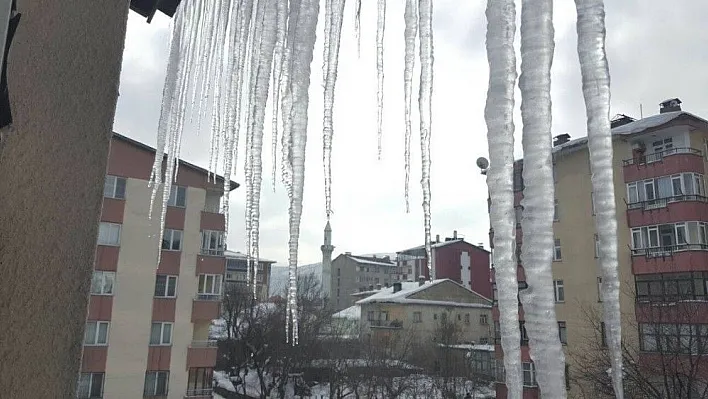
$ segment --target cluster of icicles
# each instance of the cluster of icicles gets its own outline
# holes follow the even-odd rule
[[[153,203],[162,189],[161,222],[164,226],[166,203],[176,175],[183,127],[190,110],[199,131],[203,121],[210,123],[211,145],[209,168],[213,172],[221,159],[224,170],[224,199],[221,207],[227,221],[231,177],[236,164],[241,130],[245,132],[246,239],[249,283],[255,291],[259,241],[259,206],[262,178],[262,152],[266,102],[272,104],[273,183],[276,178],[276,149],[280,140],[282,177],[289,199],[289,283],[287,303],[287,338],[298,344],[297,271],[298,240],[302,207],[310,77],[320,0],[190,0],[182,3],[175,17],[158,134],[157,154],[167,153],[165,166],[162,157],[156,156],[151,178]],[[522,1],[521,25],[521,77],[524,165],[524,201],[522,258],[529,287],[521,294],[533,360],[542,397],[564,398],[564,355],[558,339],[551,278],[553,194],[551,154],[551,120],[550,71],[554,49],[551,0]],[[485,116],[487,123],[491,165],[488,176],[491,204],[491,223],[494,230],[494,260],[499,297],[502,344],[509,398],[521,398],[522,382],[519,341],[512,176],[514,87],[517,79],[514,44],[516,14],[514,0],[488,0],[487,52],[490,66],[490,82]],[[593,190],[596,198],[596,227],[600,241],[605,317],[612,356],[613,382],[617,397],[622,398],[616,222],[612,172],[612,147],[609,122],[609,76],[604,45],[604,9],[603,0],[576,0],[578,15],[578,47],[588,119],[588,131]],[[401,0],[406,2],[404,18],[405,170],[405,203],[408,211],[413,73],[417,46],[420,63],[419,104],[423,202],[426,251],[430,260],[430,146],[433,67],[432,0]],[[327,220],[331,214],[331,164],[334,94],[345,0],[324,0],[325,8],[323,84],[324,88],[323,153]],[[386,14],[386,0],[377,0],[378,133],[380,154],[383,111],[383,42]],[[355,33],[359,41],[362,0],[355,0]]]

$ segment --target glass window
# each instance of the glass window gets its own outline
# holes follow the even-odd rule
[[[182,251],[182,246],[183,230],[165,229],[163,234],[162,245],[162,250],[167,250]]]
[[[633,250],[634,249],[638,249],[643,248],[641,236],[641,228],[635,228],[633,229],[632,230],[632,237],[631,235],[632,243],[631,242]]]
[[[186,207],[186,187],[176,186],[172,185],[170,195],[167,205],[169,206],[182,207]]]
[[[685,223],[678,223],[675,225],[676,237],[676,244],[679,245],[683,245],[687,244],[688,240],[688,237]]]
[[[126,179],[122,177],[107,175],[104,182],[104,197],[118,199],[125,199]]]
[[[676,196],[680,196],[686,194],[683,189],[681,175],[676,175],[671,177],[672,186],[673,190],[673,195]]]
[[[557,199],[555,199],[554,202],[554,221],[558,221],[559,219],[559,204]]]
[[[523,373],[523,385],[525,386],[532,387],[536,386],[535,371],[534,364],[525,362],[522,363]]]
[[[521,342],[521,346],[527,346],[529,340],[525,326],[525,322],[523,321],[519,321],[520,336]]]
[[[222,276],[223,275],[201,274],[198,281],[199,286],[198,289],[198,293],[200,297],[208,297],[210,296],[217,297],[221,294]],[[202,298],[205,299],[212,299],[210,298]]]
[[[653,200],[657,198],[656,197],[654,182],[653,180],[649,180],[644,182],[644,187],[645,197],[647,201]]]
[[[560,342],[563,344],[567,344],[567,332],[566,323],[562,321],[558,321],[559,336]]]
[[[414,312],[413,315],[413,322],[416,323],[421,323],[422,321],[422,313],[420,312]]]
[[[172,331],[172,322],[153,322],[151,326],[150,340],[149,345],[171,345]]]
[[[84,339],[84,345],[98,346],[107,345],[108,336],[109,322],[107,321],[90,321],[86,323]]]
[[[515,210],[515,221],[517,225],[519,225],[521,224],[523,208],[520,206],[518,206],[514,208]]]
[[[598,302],[602,302],[602,284],[603,280],[602,277],[597,277],[598,296]]]
[[[169,275],[157,275],[156,279],[154,297],[167,297],[171,298],[176,297],[177,276]]]
[[[689,173],[685,173],[684,175],[683,173],[683,181],[685,189],[684,194],[696,194],[694,187],[694,183],[693,174]]]
[[[98,244],[101,245],[116,246],[120,246],[121,230],[121,225],[113,223],[101,222],[99,226]]]
[[[470,314],[468,313],[466,314],[465,315],[465,320],[464,320],[466,324],[469,324],[470,322]],[[486,319],[485,317],[485,323],[483,324],[487,324]]]
[[[202,243],[201,250],[202,254],[210,255],[219,256],[223,255],[224,247],[224,231],[219,231],[203,230],[202,233]]]
[[[194,396],[201,396],[198,394],[207,391],[211,391],[212,387],[213,373],[213,368],[190,368],[188,375],[188,397],[191,393]]]
[[[488,323],[488,315],[486,314],[480,314],[480,324],[483,325],[487,325]],[[469,322],[469,314],[467,314],[466,317],[466,322]]]
[[[99,271],[94,271],[93,273],[91,285],[91,294],[96,295],[113,295],[114,284],[115,280],[115,272]]]
[[[562,260],[561,243],[560,239],[555,239],[554,242],[554,255],[553,259],[554,261],[558,261]]]
[[[563,280],[556,280],[554,281],[555,301],[558,302],[564,302],[564,284]]]
[[[595,234],[594,237],[595,254],[595,258],[599,258],[600,254],[600,249],[599,238],[597,234]]]
[[[650,352],[657,351],[658,346],[657,341],[657,333],[656,329],[654,325],[646,324],[639,324],[640,330],[641,349],[644,351],[648,351]]]
[[[144,396],[150,397],[151,396],[166,396],[168,393],[168,389],[169,371],[149,371],[146,372],[144,388]]]
[[[591,203],[592,215],[595,215],[596,213],[596,209],[594,192],[591,192]],[[635,193],[636,191],[636,184],[634,187]],[[633,202],[638,202],[636,201],[635,201]]]
[[[79,378],[76,397],[79,399],[86,399],[103,398],[103,389],[104,373],[81,373]]]

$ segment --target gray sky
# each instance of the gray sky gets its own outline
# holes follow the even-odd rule
[[[420,177],[420,147],[417,132],[412,137],[411,212],[406,215],[403,191],[404,174],[403,145],[403,0],[389,1],[385,42],[385,94],[383,160],[377,161],[375,31],[376,11],[372,2],[363,1],[361,57],[357,57],[353,26],[353,1],[348,2],[345,13],[335,107],[333,157],[333,242],[336,253],[347,251],[357,253],[392,252],[423,243]],[[455,229],[470,242],[488,244],[488,222],[485,181],[474,164],[477,157],[487,155],[486,130],[483,115],[488,75],[485,47],[485,1],[435,0],[434,15],[435,76],[434,81],[432,151],[432,221],[433,235],[450,236]],[[708,2],[692,0],[607,0],[608,54],[612,79],[612,112],[638,117],[641,103],[646,117],[657,113],[659,101],[678,96],[683,102],[683,109],[704,117],[708,116],[708,33],[704,26],[704,16],[708,14]],[[170,20],[159,13],[150,25],[132,11],[129,19],[114,131],[155,146],[171,27]],[[585,136],[585,114],[577,56],[574,1],[555,1],[556,49],[552,75],[553,134],[570,133],[573,138]],[[321,23],[312,68],[304,207],[300,241],[300,265],[319,261],[325,220],[322,157]],[[270,145],[263,149],[264,178],[261,205],[261,256],[287,264],[287,196],[278,176],[275,194],[270,176],[272,167]],[[244,214],[245,192],[242,187],[232,192],[229,249],[244,250]],[[182,145],[182,159],[207,167],[209,134],[205,128],[200,135],[188,127]],[[520,143],[520,94],[516,94],[517,156],[521,156]],[[243,157],[239,157],[235,180],[243,182]],[[266,123],[264,142],[270,143],[270,126]]]

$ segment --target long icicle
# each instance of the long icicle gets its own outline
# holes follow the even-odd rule
[[[521,73],[519,82],[522,98],[523,144],[524,154],[523,177],[525,186],[522,204],[524,211],[522,222],[523,239],[521,256],[529,288],[520,292],[520,298],[524,307],[525,325],[529,338],[530,355],[535,365],[537,379],[542,397],[555,398],[565,398],[564,370],[565,360],[558,334],[551,266],[554,243],[553,229],[554,199],[554,184],[552,174],[550,71],[554,54],[553,7],[553,0],[523,0],[521,20]]]
[[[294,59],[291,80],[291,88],[293,99],[293,106],[290,116],[292,120],[292,198],[290,202],[290,216],[289,263],[291,268],[297,269],[298,247],[304,188],[305,158],[307,134],[308,110],[311,64],[316,36],[316,28],[319,11],[319,0],[303,0],[300,5],[301,9],[296,30],[293,58]],[[291,295],[292,304],[290,309],[292,321],[292,343],[296,345],[298,341],[298,333],[299,324],[297,308],[297,278],[296,275]]]
[[[431,267],[432,261],[431,234],[431,208],[430,169],[431,165],[430,154],[430,141],[432,126],[431,115],[432,111],[433,67],[434,60],[433,51],[433,33],[432,29],[433,5],[433,0],[420,0],[419,7],[419,24],[420,58],[421,63],[419,97],[420,127],[420,139],[422,163],[422,172],[421,183],[423,195],[423,203],[425,246],[431,280],[436,279],[435,266]]]
[[[284,0],[279,0],[276,5],[277,9],[277,22],[276,42],[274,52],[273,72],[272,95],[272,136],[271,140],[272,152],[272,184],[273,192],[275,192],[276,184],[278,132],[279,130],[279,120],[278,115],[280,111],[280,96],[281,78],[283,57],[287,28],[288,2]]]
[[[362,0],[356,0],[355,5],[355,22],[354,20],[355,37],[357,49],[357,57],[360,58],[361,54],[361,14]]]
[[[412,132],[411,118],[412,106],[412,85],[415,63],[415,57],[416,37],[418,33],[418,0],[406,0],[406,5],[404,17],[405,23],[404,37],[405,41],[404,93],[405,101],[405,132],[404,145],[405,177],[404,190],[406,213],[410,213],[409,193],[410,171],[410,148]]]
[[[382,150],[382,139],[384,99],[384,37],[385,29],[386,7],[386,0],[378,0],[376,41],[377,53],[376,59],[377,69],[377,131],[378,153],[378,160],[381,160]]]
[[[613,387],[616,398],[622,399],[624,395],[623,384],[621,337],[621,317],[620,319],[616,208],[613,171],[613,149],[610,120],[610,77],[605,45],[605,16],[603,0],[576,0],[577,15],[578,51],[583,83],[583,91],[586,107],[589,155],[592,175],[592,185],[595,201],[595,225],[600,245],[599,256],[603,276],[602,293],[605,323],[607,327],[611,357]]]
[[[490,222],[493,233],[493,259],[495,280],[498,290],[499,319],[501,334],[501,342],[504,355],[505,380],[508,394],[509,399],[521,399],[523,382],[520,352],[520,337],[518,307],[517,261],[515,255],[515,230],[513,180],[514,144],[514,132],[515,128],[513,120],[514,94],[517,73],[514,43],[516,13],[514,0],[488,0],[486,13],[487,21],[486,49],[490,72],[485,114],[490,162],[487,177],[490,201]]]
[[[330,49],[324,53],[328,57],[325,61],[326,68],[325,73],[324,96],[323,139],[323,158],[325,182],[325,201],[326,217],[329,222],[332,213],[331,200],[331,186],[332,182],[331,169],[332,142],[333,136],[333,113],[335,89],[337,75],[340,43],[343,18],[343,12],[345,4],[345,0],[328,0],[327,6],[333,8],[325,13],[328,17],[332,19],[328,24],[330,26],[329,33],[330,37],[326,42]]]

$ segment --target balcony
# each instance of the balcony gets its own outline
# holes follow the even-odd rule
[[[192,342],[188,349],[187,358],[187,368],[212,368],[215,366],[217,357],[217,341],[213,340],[208,340],[206,341],[192,341]]]
[[[633,273],[638,274],[671,273],[699,271],[708,271],[708,245],[704,244],[680,244],[646,248],[631,249]]]
[[[221,213],[217,213],[205,211],[201,211],[200,227],[202,230],[225,231],[225,215]]]
[[[397,320],[387,321],[389,320],[368,320],[369,324],[370,324],[370,328],[391,329],[402,329],[403,325],[401,321]]]
[[[679,195],[652,200],[636,202],[627,204],[627,215],[629,227],[634,227],[652,224],[659,224],[680,222],[692,220],[708,220],[708,197],[700,195]]]
[[[221,295],[198,294],[193,301],[191,321],[193,322],[204,321],[210,321],[219,318],[221,315]]]
[[[188,389],[184,395],[184,399],[211,399],[212,397],[213,390],[210,388],[205,388],[201,389]]]
[[[623,160],[623,166],[624,182],[630,182],[684,172],[689,172],[704,173],[704,165],[701,151],[693,148],[673,148],[667,150],[654,153],[637,156],[630,159]]]

